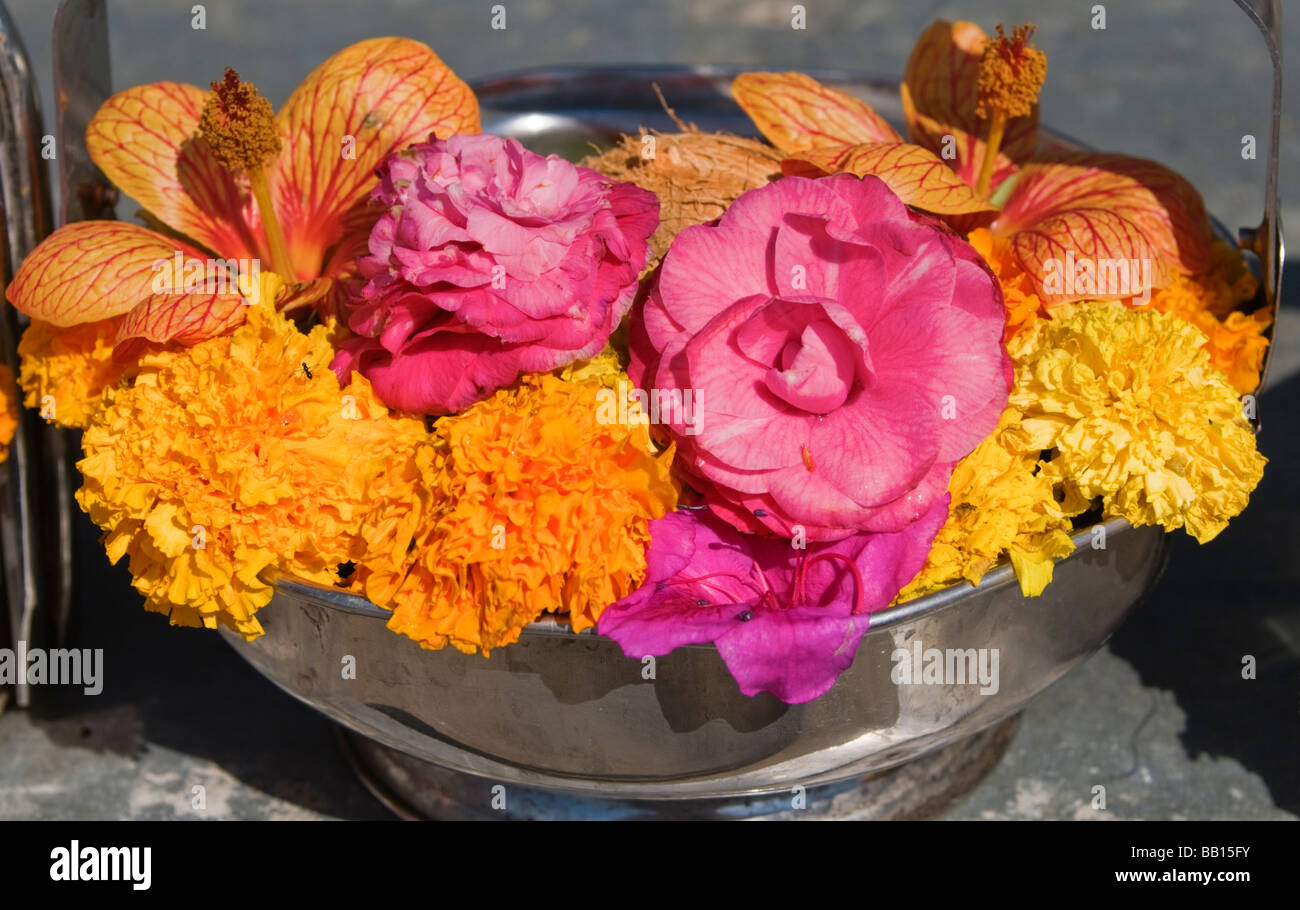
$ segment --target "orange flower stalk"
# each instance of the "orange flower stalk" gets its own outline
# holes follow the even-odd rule
[[[990,183],[1007,123],[1011,118],[1030,116],[1046,76],[1047,62],[1045,53],[1029,44],[1036,27],[1028,23],[1014,28],[1012,38],[1007,38],[1000,23],[997,27],[998,38],[986,42],[980,61],[977,113],[982,118],[991,118],[981,169],[976,184],[976,194],[986,197],[990,190]]]
[[[252,84],[242,82],[234,69],[227,66],[223,82],[213,81],[200,118],[199,131],[217,160],[229,172],[247,176],[265,230],[272,266],[281,275],[294,276],[295,269],[287,251],[283,230],[275,214],[265,168],[278,158],[282,144],[276,132],[270,103],[260,95]]]
[[[133,87],[108,98],[86,128],[87,148],[96,165],[127,195],[143,204],[148,228],[112,221],[77,222],[53,232],[23,262],[5,295],[17,308],[56,329],[97,322],[120,359],[138,355],[142,342],[192,344],[229,332],[245,320],[246,304],[260,291],[258,280],[229,280],[228,265],[280,274],[289,288],[278,302],[282,309],[310,302],[328,314],[335,303],[330,285],[352,273],[355,256],[364,250],[376,214],[366,205],[376,166],[387,153],[427,136],[479,131],[477,103],[468,87],[425,45],[408,39],[384,38],[360,42],[332,56],[311,73],[278,112],[232,71],[209,92],[188,84],[165,82]],[[325,287],[302,287],[320,278]]]

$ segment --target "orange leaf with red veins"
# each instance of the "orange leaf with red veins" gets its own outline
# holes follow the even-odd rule
[[[983,160],[988,123],[977,114],[980,61],[988,36],[979,26],[969,22],[952,23],[938,19],[919,37],[906,66],[901,91],[904,114],[912,140],[938,154],[956,170],[966,182],[974,186]],[[1016,164],[1034,154],[1037,148],[1038,105],[1028,116],[1009,119],[1007,123],[992,181],[994,187],[1016,170]]]
[[[1012,250],[1020,266],[1030,277],[1040,298],[1051,303],[1062,303],[1075,300],[1125,297],[1161,287],[1171,280],[1169,265],[1142,230],[1132,221],[1113,211],[1096,208],[1065,211],[1045,218],[1011,237]]]
[[[934,214],[953,215],[995,211],[995,207],[987,200],[980,197],[933,153],[919,146],[901,142],[881,142],[834,148],[813,150],[783,161],[783,173],[810,176],[840,172],[848,172],[860,177],[873,176],[880,178],[908,205]]]
[[[119,326],[116,338],[115,354],[121,358],[124,348],[129,349],[138,340],[162,343],[173,341],[188,346],[228,333],[245,321],[248,304],[237,291],[200,290],[192,293],[185,293],[152,295],[128,313]]]
[[[195,86],[171,81],[138,86],[111,96],[100,108],[86,128],[87,149],[94,162],[112,182],[170,228],[207,247],[223,258],[257,258],[262,245],[262,233],[245,177],[236,178],[218,164],[196,130],[207,93]]]
[[[1197,191],[1183,178],[1157,162],[1111,154],[1072,153],[1047,161],[1036,161],[1023,168],[1001,214],[991,226],[996,235],[1010,238],[1020,265],[1041,285],[1048,260],[1062,260],[1071,251],[1077,261],[1152,259],[1151,276],[1154,288],[1168,282],[1173,271],[1195,274],[1208,267],[1211,236],[1204,205]],[[1046,293],[1053,302],[1101,295],[1075,292],[1071,294]]]
[[[736,77],[731,86],[732,95],[763,135],[779,150],[788,156],[796,156],[815,148],[882,142],[896,142],[902,140],[898,133],[864,101],[826,86],[802,73],[746,73]]]
[[[379,38],[356,43],[326,60],[303,81],[275,117],[284,146],[272,172],[273,197],[298,276],[303,279],[321,276],[327,249],[339,243],[351,250],[362,250],[373,219],[344,218],[363,201],[376,183],[374,172],[380,160],[390,152],[436,133],[438,137],[480,131],[478,104],[471,90],[424,43],[402,38]]]
[[[5,295],[16,308],[34,318],[62,327],[106,319],[129,311],[151,295],[157,262],[171,262],[178,248],[187,256],[196,256],[198,252],[152,231],[135,225],[110,221],[90,221],[68,224],[49,235],[23,261]]]

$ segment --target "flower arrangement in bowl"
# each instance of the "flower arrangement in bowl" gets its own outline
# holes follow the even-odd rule
[[[81,221],[56,230],[23,262],[5,296],[33,320],[20,345],[25,402],[84,432],[79,503],[101,529],[110,560],[126,559],[146,606],[180,625],[224,628],[251,641],[276,621],[276,588],[347,594],[424,648],[528,663],[523,633],[554,614],[568,629],[545,632],[620,650],[634,675],[649,659],[708,644],[735,680],[727,694],[711,681],[694,698],[757,696],[760,714],[815,702],[853,665],[874,618],[928,596],[960,610],[962,593],[1017,581],[1023,598],[1039,597],[1084,536],[1150,525],[1209,541],[1245,506],[1265,466],[1241,400],[1259,384],[1272,319],[1246,260],[1214,234],[1196,189],[1160,163],[1040,142],[1037,97],[1048,67],[1027,26],[990,36],[971,23],[935,22],[916,43],[901,85],[907,140],[862,100],[797,73],[741,73],[730,91],[765,140],[695,131],[632,135],[578,163],[534,153],[515,139],[481,133],[476,96],[424,44],[399,38],[361,42],[324,61],[278,111],[231,69],[207,91],[173,82],[133,87],[108,99],[86,130],[91,158],[143,210],[143,225]]]

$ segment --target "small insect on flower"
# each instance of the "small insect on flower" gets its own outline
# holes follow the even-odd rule
[[[310,380],[314,378],[313,375],[305,361],[303,361],[301,365],[306,378]]]

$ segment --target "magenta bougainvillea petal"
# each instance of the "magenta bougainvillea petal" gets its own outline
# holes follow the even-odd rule
[[[791,540],[738,533],[730,524],[707,511],[678,511],[651,523],[651,544],[647,552],[647,577],[641,588],[603,611],[597,630],[617,641],[629,657],[666,654],[683,645],[713,642],[744,695],[768,692],[787,703],[800,703],[822,696],[852,663],[860,640],[868,627],[870,612],[886,607],[923,566],[934,537],[947,516],[948,497],[944,495],[919,519],[898,532],[878,534],[859,533],[838,541],[795,547]]]

